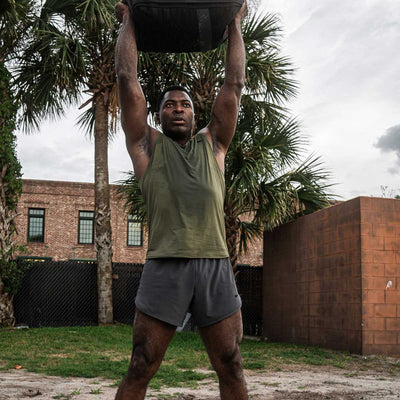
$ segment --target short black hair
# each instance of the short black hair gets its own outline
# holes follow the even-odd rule
[[[162,102],[166,93],[172,91],[176,90],[185,92],[188,95],[192,102],[194,102],[193,101],[189,92],[185,87],[178,85],[173,85],[164,89],[160,94],[157,101],[157,110],[159,111],[161,107]]]

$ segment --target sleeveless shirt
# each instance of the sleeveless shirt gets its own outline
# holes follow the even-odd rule
[[[154,151],[148,166],[139,183],[147,208],[149,227],[149,238],[147,259],[168,257],[191,258],[223,258],[228,257],[225,235],[224,210],[225,185],[223,174],[219,167],[207,138],[202,134],[197,134],[183,147],[161,132],[156,141]]]

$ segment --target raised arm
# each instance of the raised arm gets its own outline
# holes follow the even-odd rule
[[[241,30],[241,19],[246,15],[247,9],[245,3],[233,22],[229,25],[228,46],[225,71],[225,80],[215,100],[212,108],[211,119],[207,127],[203,133],[211,140],[215,156],[221,169],[223,170],[224,159],[230,143],[235,132],[240,102],[241,92],[244,85],[245,73],[245,50]]]
[[[147,167],[151,156],[152,149],[158,132],[147,124],[147,113],[146,100],[137,77],[137,63],[138,59],[135,32],[133,23],[128,6],[120,2],[116,6],[116,15],[121,24],[120,31],[115,50],[115,67],[117,78],[121,111],[121,124],[126,136],[126,143],[127,149],[131,157],[136,177],[139,180]]]

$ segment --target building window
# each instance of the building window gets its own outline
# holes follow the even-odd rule
[[[44,242],[44,222],[45,210],[43,209],[29,208],[28,215],[28,242]]]
[[[94,211],[79,211],[79,218],[78,241],[79,244],[94,244]]]
[[[127,245],[130,246],[142,246],[142,226],[140,222],[136,220],[133,216],[128,216],[128,222],[127,241]]]

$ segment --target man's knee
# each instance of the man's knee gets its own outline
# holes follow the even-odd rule
[[[157,357],[157,355],[152,353],[144,344],[139,344],[134,347],[130,363],[128,370],[127,379],[130,380],[140,380],[149,381],[153,376],[156,372],[161,362],[160,357]]]
[[[240,342],[238,340],[233,346],[227,347],[220,352],[217,356],[217,361],[215,364],[215,368],[219,378],[233,380],[242,379],[243,374],[243,370],[242,359],[239,346]]]

